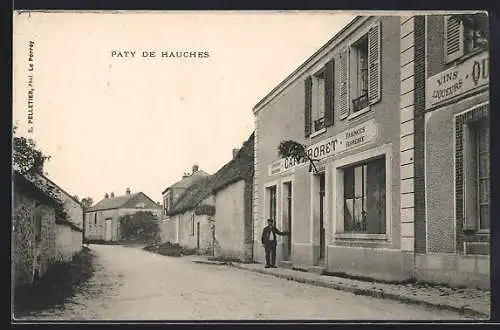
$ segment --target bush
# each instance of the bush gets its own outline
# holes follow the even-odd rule
[[[183,247],[176,243],[167,242],[162,244],[152,244],[142,248],[147,251],[157,253],[162,255],[169,256],[179,257],[189,255],[193,255],[197,254],[197,249],[193,248],[187,248]]]

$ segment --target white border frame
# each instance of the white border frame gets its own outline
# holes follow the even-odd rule
[[[385,242],[392,242],[392,231],[393,191],[392,187],[393,183],[392,165],[393,161],[393,147],[391,142],[356,154],[344,157],[332,163],[331,167],[333,180],[332,199],[333,230],[332,234],[334,239],[332,243],[338,240],[345,238],[368,240],[382,240]],[[343,182],[343,168],[356,163],[366,161],[381,156],[385,156],[386,180],[386,233],[384,234],[344,233],[344,221],[343,208],[339,206],[343,204],[343,185],[340,183]]]

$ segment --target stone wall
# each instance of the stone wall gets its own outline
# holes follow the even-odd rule
[[[56,243],[56,235],[55,212],[54,208],[43,204],[37,205],[38,201],[35,199],[22,194],[16,189],[14,195],[14,201],[12,217],[12,265],[14,285],[16,287],[25,284],[32,283],[34,271],[36,268],[40,277],[44,275],[50,265],[55,259]],[[40,242],[35,242],[35,218],[37,214],[41,216],[42,225],[41,228]]]

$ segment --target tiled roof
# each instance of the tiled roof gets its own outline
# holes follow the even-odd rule
[[[105,198],[87,210],[90,211],[103,210],[110,209],[114,209],[119,208],[123,205],[128,201],[139,194],[140,193],[134,193],[136,194],[125,195]]]

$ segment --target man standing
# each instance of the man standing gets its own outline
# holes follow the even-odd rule
[[[275,263],[276,257],[277,235],[289,235],[288,231],[282,232],[275,227],[273,219],[268,219],[267,222],[268,224],[263,230],[261,239],[265,249],[266,259],[266,264],[265,268],[276,268]]]

